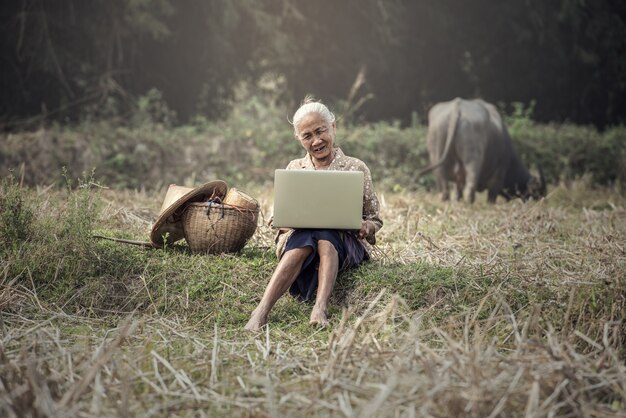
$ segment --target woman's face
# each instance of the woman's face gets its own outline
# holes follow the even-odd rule
[[[324,120],[320,114],[315,112],[305,115],[296,127],[297,137],[300,142],[312,158],[319,160],[323,160],[331,157],[335,136],[336,128],[335,123],[329,124]]]

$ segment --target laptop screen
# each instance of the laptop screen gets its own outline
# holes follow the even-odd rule
[[[361,228],[362,216],[364,175],[361,171],[293,170],[277,169],[275,173],[274,184],[274,202],[273,227],[338,229],[357,230]]]

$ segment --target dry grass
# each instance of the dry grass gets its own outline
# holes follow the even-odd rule
[[[625,416],[626,388],[626,343],[624,320],[626,313],[626,198],[607,190],[595,191],[583,184],[554,188],[544,202],[483,204],[441,203],[434,194],[382,194],[384,224],[374,263],[354,274],[359,282],[331,318],[331,329],[319,330],[302,325],[310,308],[283,298],[276,308],[280,315],[296,310],[295,317],[272,316],[269,328],[257,336],[242,332],[240,322],[203,322],[182,312],[146,308],[132,313],[113,312],[97,316],[71,315],[0,269],[0,298],[9,304],[0,317],[0,414],[7,416],[401,416],[466,417],[530,416],[612,417]],[[102,225],[133,238],[144,236],[161,200],[147,193],[105,191]],[[426,294],[419,294],[421,276],[387,277],[386,273],[420,271],[446,272],[450,286],[435,286]],[[232,281],[233,294],[257,299],[264,285],[261,279],[247,290],[240,281]],[[272,241],[270,229],[262,227],[249,246],[270,251]],[[260,199],[266,215],[272,203],[266,189],[249,190]],[[221,300],[219,306],[228,306],[235,301]]]

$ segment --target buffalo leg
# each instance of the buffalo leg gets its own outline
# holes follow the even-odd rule
[[[475,164],[466,165],[465,174],[465,185],[463,193],[466,201],[470,203],[474,203],[475,199],[475,195],[477,186],[477,176],[478,170]]]
[[[465,184],[465,173],[463,167],[458,163],[455,167],[454,178],[455,176],[456,190],[456,195],[457,201],[461,201],[463,197],[463,192]]]
[[[464,191],[464,196],[466,201],[470,203],[474,203],[475,199],[475,187],[472,183],[468,182],[465,186]]]
[[[503,180],[505,176],[506,172],[506,167],[502,167],[496,171],[490,180],[487,185],[488,193],[487,198],[487,202],[492,204],[496,202],[498,195],[502,189],[503,185]]]
[[[435,170],[435,174],[438,190],[441,192],[442,200],[445,201],[449,200],[449,191],[447,178],[443,169],[439,168]]]

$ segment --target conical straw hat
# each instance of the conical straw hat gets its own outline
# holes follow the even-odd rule
[[[162,247],[165,243],[170,244],[184,238],[183,227],[182,229],[181,218],[182,210],[187,203],[206,201],[213,199],[223,200],[228,188],[226,183],[221,180],[216,180],[204,184],[195,188],[180,186],[174,184],[170,185],[167,192],[160,211],[159,216],[153,225],[150,236],[152,244],[156,247]],[[167,233],[167,240],[162,239]]]

